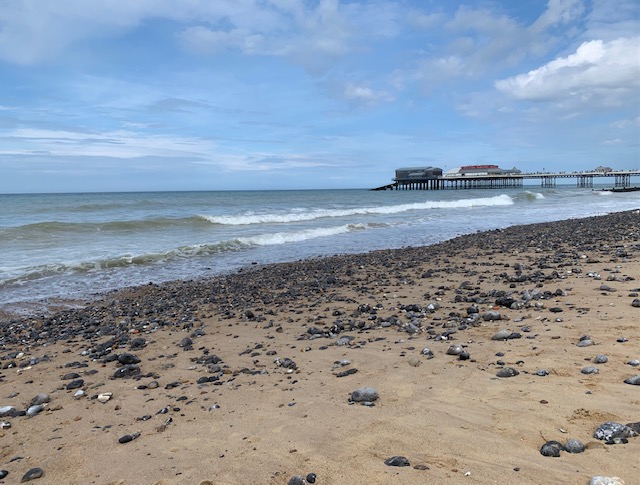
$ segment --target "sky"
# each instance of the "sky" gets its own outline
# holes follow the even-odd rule
[[[178,190],[217,190],[371,188],[390,183],[396,167],[435,166],[447,170],[463,165],[488,163],[529,172],[589,170],[601,165],[619,170],[640,168],[640,1],[631,0],[263,0],[0,0],[0,193]]]

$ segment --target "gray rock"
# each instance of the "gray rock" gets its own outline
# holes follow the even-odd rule
[[[621,478],[617,477],[594,476],[590,480],[589,485],[625,485],[625,482]]]
[[[564,446],[565,450],[570,453],[580,453],[584,452],[586,448],[584,444],[580,441],[574,438],[572,438],[568,440]]]
[[[564,446],[560,443],[556,441],[548,441],[541,447],[540,452],[543,456],[552,457],[559,457],[561,451],[564,451]]]
[[[635,375],[637,376],[630,377],[624,380],[624,383],[634,385],[640,385],[640,375]]]
[[[520,373],[516,369],[509,367],[505,367],[497,372],[496,376],[502,378],[507,378],[516,376]]]
[[[507,330],[500,330],[491,337],[492,340],[506,340],[510,337],[511,333],[511,331]]]
[[[607,363],[608,362],[608,358],[607,356],[602,354],[599,354],[594,357],[593,362],[597,364]]]
[[[627,364],[633,366],[631,367],[636,367],[640,366],[640,360],[636,359],[634,359],[627,362]]]
[[[577,347],[586,347],[594,345],[594,342],[590,339],[583,339],[585,340],[580,340],[577,344],[576,343]]]
[[[581,369],[581,373],[584,374],[588,375],[593,374],[597,374],[599,373],[599,369],[596,367],[590,366],[588,366]]]
[[[486,321],[496,321],[501,320],[501,316],[500,312],[493,310],[491,311],[485,312],[482,316],[483,320]]]
[[[25,482],[41,478],[44,474],[44,471],[40,468],[36,467],[31,469],[24,474],[21,480],[21,482]]]
[[[430,359],[434,358],[434,355],[432,350],[427,347],[425,347],[420,353],[424,355],[428,358],[426,359]]]
[[[446,352],[448,356],[449,355],[460,355],[464,350],[461,344],[453,344],[451,345],[450,345]]]
[[[33,397],[31,401],[31,405],[35,405],[44,404],[50,402],[50,396],[47,394],[39,394]]]
[[[287,485],[306,485],[306,480],[302,477],[298,475],[294,475],[287,483]]]
[[[632,301],[631,306],[633,307],[640,308],[640,299],[638,298],[636,298]]]
[[[624,438],[633,437],[637,435],[637,434],[632,428],[622,424],[616,422],[608,421],[599,426],[594,433],[593,437],[600,440],[608,441],[618,437]]]
[[[44,410],[44,406],[42,404],[38,404],[29,407],[26,412],[26,415],[32,417],[38,414]]]
[[[549,375],[549,371],[545,369],[538,369],[534,374],[534,375],[539,376],[547,376]]]
[[[385,465],[390,466],[399,467],[410,466],[410,462],[409,461],[406,457],[402,456],[395,456],[385,460],[384,463]]]
[[[365,387],[356,390],[352,392],[350,400],[353,402],[371,402],[376,401],[379,397],[377,390],[371,387]]]
[[[17,410],[14,406],[0,406],[0,417],[4,417],[8,416],[15,417],[18,411]]]

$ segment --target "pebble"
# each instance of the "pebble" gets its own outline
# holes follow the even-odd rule
[[[638,434],[631,428],[625,425],[616,422],[608,421],[599,426],[594,433],[593,437],[600,440],[610,441],[611,439],[619,437],[632,437]]]
[[[482,317],[484,321],[497,321],[502,319],[500,312],[496,311],[488,311],[483,314]]]
[[[406,457],[402,456],[395,456],[385,460],[384,463],[385,465],[390,466],[399,467],[410,466],[410,462],[409,461]]]
[[[640,366],[640,360],[636,359],[634,359],[627,362],[627,364],[633,366],[631,367],[636,367]]]
[[[118,442],[121,444],[124,444],[132,441],[141,435],[138,431],[136,433],[125,435],[119,438]]]
[[[599,373],[599,369],[595,367],[589,366],[588,366],[581,369],[581,373],[584,374],[588,375],[593,374],[597,374]]]
[[[624,380],[624,383],[634,385],[640,385],[640,375],[635,375],[637,376],[630,377]]]
[[[37,404],[39,405],[34,405],[29,407],[26,412],[26,415],[32,417],[38,414],[44,410],[44,406],[41,404]]]
[[[594,343],[591,339],[587,338],[588,339],[581,340],[576,344],[578,348],[579,347],[586,347],[594,345]]]
[[[414,367],[418,367],[421,363],[421,361],[417,358],[412,356],[412,357],[409,358],[408,362],[410,366]]]
[[[543,456],[552,457],[559,457],[561,451],[564,451],[564,446],[557,441],[548,441],[541,447],[540,452]]]
[[[464,350],[461,344],[453,344],[451,345],[450,345],[446,352],[447,355],[457,355],[461,354]]]
[[[35,467],[26,472],[23,476],[21,480],[21,482],[26,482],[37,479],[41,478],[44,474],[44,472],[41,468]]]
[[[350,399],[350,401],[355,402],[371,402],[375,401],[380,397],[376,389],[371,387],[363,387],[365,388],[360,388],[352,392]]]
[[[432,350],[427,347],[425,347],[421,352],[421,354],[426,356],[428,360],[434,358],[434,354]]]
[[[586,448],[584,444],[580,441],[574,438],[572,438],[568,440],[564,446],[565,450],[570,453],[580,453],[584,452]]]
[[[549,371],[545,369],[538,369],[534,374],[534,375],[539,376],[547,376],[549,375]]]
[[[287,483],[287,485],[304,485],[307,483],[303,477],[298,475],[294,475]]]
[[[109,392],[103,392],[105,393],[100,393],[97,398],[98,401],[102,403],[105,403],[109,401],[113,395],[113,393]]]
[[[589,485],[625,485],[625,482],[621,478],[617,477],[594,476],[590,480]]]
[[[640,308],[640,299],[636,298],[632,301],[631,306],[633,307]]]
[[[607,363],[608,362],[608,358],[607,356],[602,354],[599,354],[594,357],[593,362],[597,364]]]
[[[509,367],[505,367],[497,372],[496,376],[502,378],[507,378],[516,376],[520,373],[516,369]]]
[[[500,330],[491,337],[492,340],[508,340],[511,334],[511,331],[507,330]]]
[[[68,390],[72,390],[77,389],[84,386],[84,380],[82,379],[75,379],[70,382],[66,385],[66,389]]]
[[[13,406],[0,406],[0,417],[13,416],[15,416],[17,412],[17,409]]]
[[[8,476],[9,472],[8,471],[3,469],[4,470],[0,470],[0,479],[3,479]]]
[[[305,478],[307,482],[312,484],[316,482],[317,476],[315,473],[309,473]]]
[[[44,404],[50,402],[50,396],[47,394],[37,394],[31,401],[31,405],[35,405]]]

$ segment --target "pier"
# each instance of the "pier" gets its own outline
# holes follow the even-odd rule
[[[372,189],[373,190],[444,190],[467,189],[490,189],[523,188],[525,180],[538,180],[540,188],[555,188],[558,180],[569,179],[575,179],[576,188],[593,188],[595,179],[613,179],[613,189],[630,189],[632,176],[640,176],[640,170],[615,171],[611,170],[600,170],[577,172],[544,172],[522,173],[516,169],[508,170],[499,169],[493,165],[477,166],[466,166],[443,175],[441,170],[432,167],[407,169],[398,169],[392,183]],[[483,172],[477,167],[492,167]],[[461,169],[473,169],[461,174]]]

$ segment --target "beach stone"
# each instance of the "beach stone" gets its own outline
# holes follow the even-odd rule
[[[625,485],[625,481],[618,477],[593,476],[590,480],[589,485]]]
[[[594,433],[593,437],[600,440],[609,441],[615,438],[621,437],[626,438],[636,436],[637,434],[633,429],[625,425],[616,422],[608,421],[598,427]]]
[[[307,481],[301,476],[297,475],[294,475],[287,483],[287,485],[306,485]]]
[[[118,356],[117,360],[120,364],[124,365],[131,364],[136,364],[141,362],[141,359],[135,355],[130,353],[123,353]]]
[[[21,482],[27,482],[33,480],[38,479],[44,476],[44,471],[40,468],[38,466],[27,471],[23,476],[21,480]]]
[[[115,378],[125,378],[140,374],[140,366],[133,364],[127,364],[117,369],[113,376]]]
[[[360,388],[352,392],[350,400],[353,402],[371,402],[375,401],[380,397],[376,389],[371,387],[363,387],[365,388]]]
[[[581,373],[584,374],[588,375],[593,374],[597,374],[599,373],[599,369],[595,367],[589,366],[588,366],[581,369]]]
[[[624,383],[634,385],[640,385],[640,375],[635,375],[637,376],[630,377],[624,380]]]
[[[502,378],[507,378],[517,376],[520,372],[515,369],[510,367],[506,367],[502,369],[501,369],[497,372],[496,376]]]
[[[76,379],[72,381],[71,381],[66,385],[66,389],[68,390],[72,390],[77,389],[83,386],[84,386],[84,380],[82,379]]]
[[[100,393],[97,398],[98,401],[102,403],[104,403],[108,402],[111,398],[113,394],[110,392],[103,392],[105,393]]]
[[[130,345],[130,349],[133,350],[138,350],[144,348],[146,345],[146,341],[143,337],[139,337],[131,340]]]
[[[305,478],[307,482],[313,484],[316,482],[317,476],[315,473],[308,473]]]
[[[494,334],[491,338],[491,339],[496,341],[501,340],[508,340],[511,334],[511,331],[507,330],[500,330],[500,331]]]
[[[636,298],[632,301],[631,306],[633,307],[640,308],[640,299],[638,298]]]
[[[125,435],[119,438],[118,442],[121,444],[124,444],[132,441],[141,435],[140,434],[136,432],[136,433]]]
[[[461,360],[468,360],[470,359],[470,355],[469,352],[465,351],[463,351],[458,355],[458,359]]]
[[[434,354],[432,350],[427,347],[425,347],[421,352],[421,354],[426,356],[428,360],[434,358]]]
[[[68,373],[62,376],[61,379],[62,380],[69,380],[76,379],[81,377],[80,374],[73,372],[72,373]]]
[[[540,452],[543,456],[552,457],[559,457],[561,451],[564,451],[564,446],[557,441],[548,441],[541,447]]]
[[[3,469],[4,470],[0,470],[0,479],[3,479],[8,476],[9,472],[8,471]]]
[[[580,441],[574,438],[572,438],[568,440],[564,446],[565,450],[570,453],[580,453],[584,452],[586,448],[584,444]]]
[[[44,406],[41,404],[37,404],[39,405],[34,405],[29,407],[26,412],[26,415],[31,417],[35,416],[44,410]]]
[[[640,360],[636,359],[634,359],[627,362],[627,364],[633,366],[631,367],[636,367],[640,366]]]
[[[7,416],[11,417],[15,417],[18,413],[17,409],[13,406],[1,406],[0,409],[0,417],[7,417]]]
[[[502,316],[501,316],[500,312],[494,310],[483,313],[482,317],[484,321],[496,321],[501,320]]]
[[[538,369],[534,374],[534,375],[539,376],[547,376],[549,375],[549,371],[545,369]]]
[[[594,343],[591,339],[587,338],[588,339],[581,340],[576,344],[578,348],[579,347],[586,347],[594,345]]]
[[[602,354],[599,354],[594,357],[593,362],[597,364],[607,363],[608,362],[608,358],[607,356]]]
[[[457,355],[461,354],[464,350],[461,344],[453,344],[451,345],[450,345],[446,352],[447,355]]]
[[[50,402],[50,396],[47,394],[38,394],[32,398],[31,401],[31,405],[35,405],[44,404]]]
[[[410,462],[409,461],[406,457],[402,456],[395,456],[385,460],[384,463],[385,465],[390,466],[399,467],[410,466]]]

